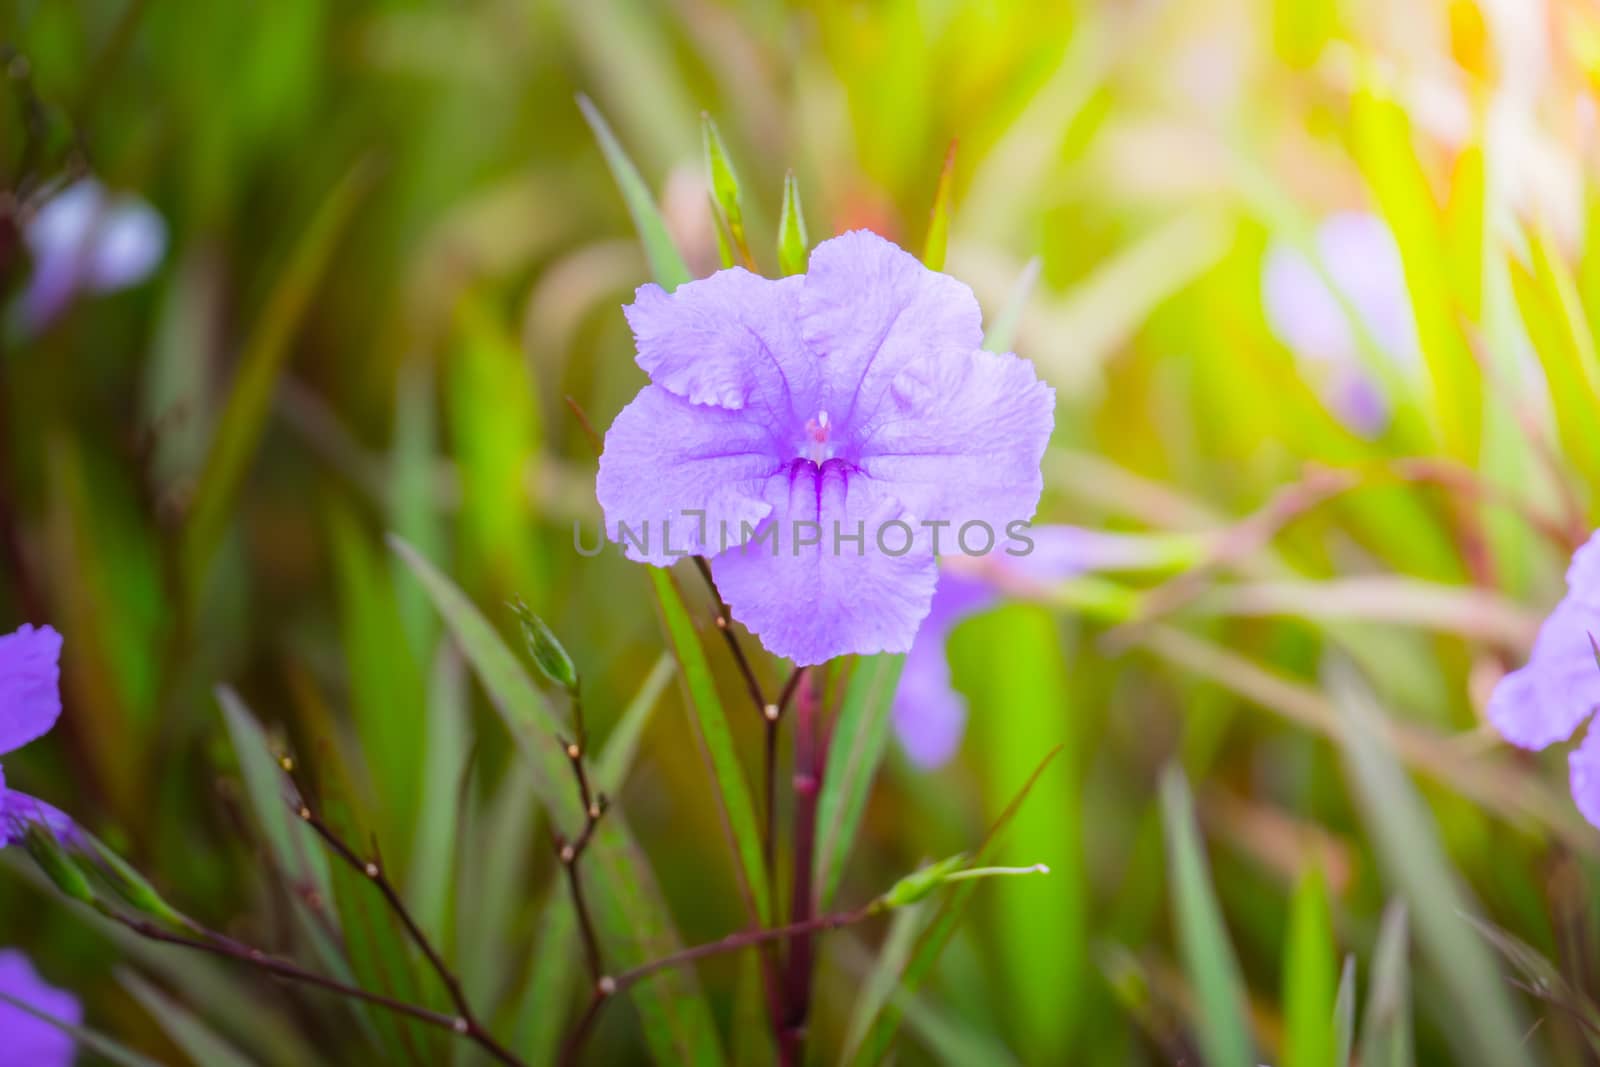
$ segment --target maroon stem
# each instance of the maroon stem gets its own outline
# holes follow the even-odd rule
[[[790,938],[783,990],[786,1000],[783,1021],[777,1036],[781,1063],[798,1066],[802,1061],[811,996],[814,962],[814,933],[808,926],[816,920],[813,890],[814,843],[818,797],[822,780],[823,754],[818,718],[819,696],[814,672],[807,672],[796,695],[795,757],[793,783],[795,799],[793,888],[791,906],[791,925],[804,931]]]

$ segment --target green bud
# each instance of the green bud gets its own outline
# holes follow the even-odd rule
[[[798,190],[798,183],[791,170],[786,174],[778,235],[778,255],[781,274],[788,275],[803,273],[806,269],[808,256],[808,237]]]
[[[74,862],[63,844],[49,828],[38,822],[28,824],[22,840],[23,846],[37,865],[66,897],[91,905],[95,903],[96,895],[87,876]]]
[[[742,243],[743,229],[739,184],[717,126],[708,113],[702,113],[703,140],[707,171],[712,197],[724,216],[736,243]]]
[[[80,858],[80,866],[86,861],[93,863],[95,872],[107,882],[120,898],[136,911],[177,926],[187,925],[187,919],[163,899],[143,875],[97,839],[88,836],[88,850],[91,855]]]
[[[578,674],[575,664],[563,646],[545,622],[528,608],[522,601],[518,600],[511,605],[520,620],[526,647],[536,666],[551,681],[570,691],[575,691],[578,684]]]
[[[904,877],[892,886],[881,898],[886,908],[899,908],[913,904],[923,899],[946,882],[951,875],[968,859],[964,853],[952,856],[923,868]]]

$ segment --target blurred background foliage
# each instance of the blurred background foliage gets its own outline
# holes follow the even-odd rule
[[[78,299],[42,331],[8,318],[0,366],[0,624],[53,621],[66,636],[66,713],[52,740],[6,762],[10,782],[68,809],[131,858],[189,913],[262,944],[295,945],[296,880],[253,817],[242,762],[289,745],[372,836],[498,1028],[541,1063],[582,1006],[577,949],[529,780],[417,582],[384,543],[392,530],[441,567],[508,637],[514,596],[549,620],[583,669],[592,732],[605,739],[632,704],[644,735],[618,794],[683,942],[719,938],[743,915],[713,791],[675,685],[644,568],[573,552],[573,521],[595,537],[594,453],[568,397],[602,429],[642,383],[620,308],[650,269],[576,96],[590,97],[638,166],[694,274],[720,265],[699,115],[714,115],[738,175],[755,260],[774,274],[784,174],[793,171],[812,239],[865,225],[921,250],[947,149],[953,141],[947,269],[975,287],[991,323],[1017,305],[1015,344],[1059,390],[1041,520],[1200,537],[1202,563],[1190,576],[1074,585],[964,622],[949,645],[971,726],[957,761],[931,773],[889,754],[839,899],[864,900],[924,860],[970,848],[1051,746],[1066,746],[1010,828],[1004,859],[1050,864],[1052,876],[984,886],[926,986],[902,997],[901,1063],[1330,1062],[1354,1040],[1362,1062],[1584,1062],[1594,1038],[1596,837],[1565,796],[1564,759],[1512,754],[1480,722],[1492,681],[1523,658],[1570,551],[1600,519],[1600,244],[1594,175],[1600,11],[1584,0],[1142,0],[1138,2],[377,0],[11,0],[2,10],[0,265],[7,304],[21,300],[32,268],[20,227],[60,183],[83,173],[149,201],[167,222],[165,257],[143,285]],[[197,1058],[188,1012],[254,1063],[371,1062],[363,1043],[434,1063],[438,1047],[215,964],[115,937],[11,876],[0,881],[0,943],[25,946],[50,978],[85,995],[94,1027],[163,1059]],[[1368,337],[1360,355],[1386,388],[1393,417],[1372,436],[1343,425],[1266,317],[1262,262],[1274,245],[1313,250],[1320,220],[1350,210],[1381,215],[1398,242],[1421,370],[1395,370]],[[813,1031],[819,1060],[853,1045],[859,1003],[917,935],[918,910],[826,940]],[[726,957],[699,969],[729,1060],[760,1062],[738,1031],[740,963]],[[644,1058],[649,1034],[620,1010],[601,1027],[594,1063]],[[720,646],[708,645],[751,772],[760,740]],[[235,688],[275,739],[253,749],[217,710],[218,685]]]

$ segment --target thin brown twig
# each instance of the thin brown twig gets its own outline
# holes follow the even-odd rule
[[[754,706],[763,719],[771,722],[776,720],[778,706],[771,704],[766,700],[752,667],[731,627],[731,617],[728,607],[716,585],[708,563],[703,556],[695,556],[695,563],[712,595],[715,610],[714,625],[724,636],[738,667]]]
[[[400,894],[388,877],[374,840],[372,858],[364,859],[302,800],[296,813],[344,863],[363,876],[375,886],[410,938],[424,955],[446,989],[459,1015],[452,1028],[469,1037],[502,1063],[519,1063],[518,1059],[495,1039],[473,1010],[459,979],[412,915]],[[286,775],[293,765],[286,758],[283,762]]]
[[[816,819],[825,755],[816,678],[810,674],[800,682],[796,699],[795,751],[793,787],[795,796],[793,881],[791,895],[791,927],[803,929],[816,919],[813,886],[813,872]],[[814,964],[814,944],[809,932],[800,932],[788,939],[787,964],[782,986],[786,998],[785,1013],[777,1033],[781,1063],[798,1065],[803,1062],[805,1034],[809,1014]]]

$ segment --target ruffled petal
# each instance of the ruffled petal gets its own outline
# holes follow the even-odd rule
[[[62,645],[62,638],[53,628],[24,625],[15,632],[0,637],[0,755],[12,751],[48,732],[54,725],[61,712],[59,685],[59,657]]]
[[[919,520],[951,522],[953,528],[939,546],[942,553],[986,554],[1005,541],[1008,523],[1029,520],[1035,512],[1043,485],[1039,464],[1053,429],[1054,390],[1039,380],[1031,363],[1013,356],[972,350],[909,364],[894,378],[887,398],[870,425],[863,427],[859,463],[873,478],[884,483]],[[961,525],[975,520],[989,524],[992,541],[979,529],[965,546],[956,542]]]
[[[1541,625],[1528,664],[1504,677],[1495,688],[1488,705],[1488,718],[1506,740],[1521,747],[1536,750],[1565,739],[1600,706],[1600,672],[1590,634],[1600,639],[1600,610],[1587,601],[1593,590],[1574,589]]]
[[[69,1067],[75,1057],[74,1042],[70,1035],[47,1022],[9,1003],[0,1002],[0,1039],[4,1043],[3,1062],[40,1067]],[[0,991],[50,1017],[73,1026],[81,1025],[83,1017],[81,1004],[74,995],[49,985],[35,970],[27,957],[19,949],[0,950]]]
[[[812,253],[800,298],[800,331],[806,343],[822,363],[826,382],[820,407],[828,411],[834,424],[846,427],[871,421],[895,377],[908,365],[964,355],[982,345],[981,311],[969,287],[948,276],[928,269],[911,255],[872,232],[859,229],[821,243]]]
[[[757,538],[717,556],[712,562],[713,576],[734,617],[757,635],[766,649],[799,665],[817,664],[840,655],[907,651],[931,602],[937,570],[924,533],[917,530],[900,504],[878,484],[834,460],[819,467],[798,461],[768,482],[766,499],[772,514]]]
[[[654,283],[640,287],[624,312],[635,335],[638,362],[656,385],[691,402],[735,410],[751,407],[792,431],[816,410],[819,377],[816,361],[800,337],[798,322],[802,277],[768,280],[737,267],[683,285],[670,294]]]
[[[597,479],[596,493],[604,512],[607,534],[632,559],[664,566],[686,554],[713,555],[724,543],[735,544],[745,523],[753,529],[771,510],[763,495],[767,481],[780,467],[767,430],[735,412],[693,404],[657,386],[647,386],[618,416],[607,433]]]
[[[1580,746],[1569,754],[1570,789],[1576,805],[1583,816],[1595,827],[1600,828],[1600,725],[1591,723]]]

